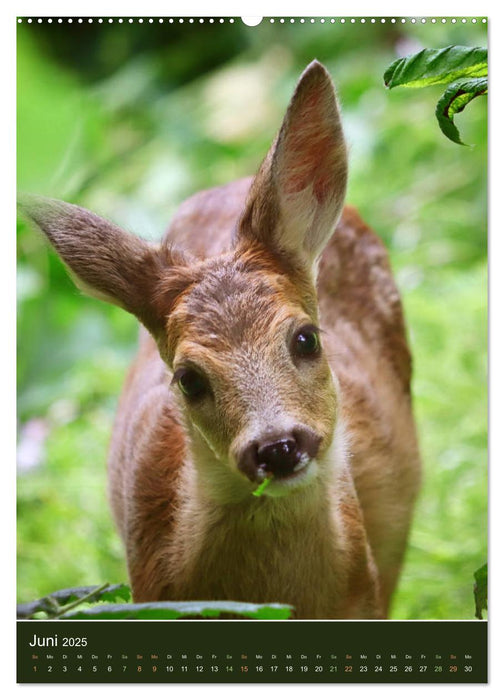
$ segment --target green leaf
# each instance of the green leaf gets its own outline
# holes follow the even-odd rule
[[[259,497],[263,494],[269,484],[272,480],[273,479],[273,475],[268,475],[262,482],[252,493],[253,496]]]
[[[460,78],[473,78],[487,75],[488,69],[487,49],[482,47],[449,46],[442,49],[424,49],[413,55],[398,59],[388,67],[384,75],[385,86],[390,89],[397,86],[412,87],[420,87],[451,82]]]
[[[488,92],[488,85],[487,78],[481,78],[463,79],[456,81],[447,88],[440,99],[436,107],[436,116],[440,127],[443,132],[449,139],[458,144],[465,145],[460,138],[459,132],[453,121],[454,115],[460,112],[465,108],[467,104],[475,98]]]
[[[119,605],[107,605],[91,607],[86,609],[74,610],[61,616],[61,619],[176,619],[184,617],[194,617],[217,618],[223,615],[227,616],[231,615],[240,617],[256,619],[287,619],[291,616],[292,606],[277,603],[261,604],[256,604],[228,601],[190,601],[188,602],[155,602]]]
[[[483,619],[482,613],[483,609],[488,610],[487,593],[487,563],[474,573],[475,582],[474,587],[475,609],[475,616],[479,619]]]
[[[118,584],[107,587],[99,594],[93,600],[99,601],[114,602],[121,600],[127,603],[132,599],[130,586],[124,584]]]

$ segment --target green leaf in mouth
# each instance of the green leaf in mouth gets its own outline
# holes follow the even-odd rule
[[[266,477],[261,483],[252,493],[254,496],[259,497],[262,495],[269,484],[273,479],[273,475],[271,474],[267,476]]]

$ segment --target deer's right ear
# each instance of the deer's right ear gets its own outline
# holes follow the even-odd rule
[[[161,272],[167,263],[158,247],[134,236],[87,210],[64,202],[25,194],[17,201],[20,211],[43,232],[69,269],[76,284],[83,292],[121,307],[135,315],[153,335],[157,336],[162,327],[163,320],[157,310],[154,302],[157,282]]]
[[[334,88],[327,70],[317,61],[313,61],[302,74],[288,108],[278,135],[252,185],[237,235],[237,242],[255,240],[312,268],[333,232],[342,209],[346,190],[347,176],[347,155]]]

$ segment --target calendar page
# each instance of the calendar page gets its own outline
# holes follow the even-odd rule
[[[24,683],[487,683],[487,97],[488,91],[487,18],[479,16],[72,16],[17,17],[18,334],[17,565],[17,682]]]

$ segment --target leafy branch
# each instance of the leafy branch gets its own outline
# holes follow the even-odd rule
[[[482,611],[484,609],[488,610],[487,592],[487,576],[488,570],[487,563],[474,572],[474,577],[475,581],[474,586],[475,612],[475,616],[479,619],[483,619]]]
[[[206,618],[233,617],[255,619],[287,619],[291,617],[292,607],[286,604],[272,603],[257,604],[231,601],[168,601],[141,603],[131,603],[131,591],[125,583],[112,586],[105,584],[100,586],[69,589],[58,591],[33,602],[17,605],[17,619],[35,618],[66,619],[174,619],[191,617]],[[129,602],[117,603],[118,600]]]
[[[56,619],[84,604],[103,602],[111,603],[120,600],[127,601],[131,600],[131,592],[128,586],[124,584],[111,585],[103,584],[99,586],[89,586],[59,590],[35,601],[21,604],[17,606],[17,615],[18,619],[34,618],[42,615],[51,619]]]
[[[389,90],[397,86],[416,88],[440,84],[450,83],[437,104],[435,113],[442,132],[453,142],[464,145],[454,121],[454,116],[464,110],[468,103],[475,98],[488,93],[488,66],[487,49],[480,47],[449,46],[442,49],[424,49],[417,53],[394,61],[387,69],[384,75],[384,84]]]

